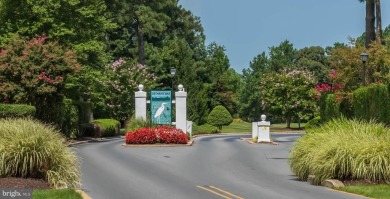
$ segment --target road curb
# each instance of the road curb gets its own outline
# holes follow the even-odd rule
[[[336,179],[329,179],[325,180],[322,184],[324,186],[330,188],[336,188],[345,187],[345,185],[340,181]]]
[[[239,139],[249,143],[250,144],[266,144],[275,145],[279,145],[279,143],[275,142],[270,141],[272,142],[253,142],[252,138],[241,138]]]
[[[83,199],[92,199],[89,195],[82,190],[78,189],[76,190],[75,191],[81,195]]]
[[[187,144],[162,144],[158,143],[154,144],[122,144],[123,147],[179,147],[188,146],[192,146],[194,142],[194,140],[189,141]]]
[[[114,137],[100,138],[86,137],[85,140],[77,141],[72,141],[68,143],[68,146],[71,146],[83,144],[93,142],[103,142],[107,141],[120,139],[124,139],[124,136],[118,136]]]
[[[345,187],[345,185],[340,180],[334,179],[325,179],[327,180],[323,181],[321,185],[326,187],[329,188],[336,188]],[[315,175],[309,175],[307,179],[307,182],[311,185],[317,185],[314,180],[315,180]]]

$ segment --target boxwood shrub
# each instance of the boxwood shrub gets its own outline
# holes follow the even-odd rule
[[[23,104],[0,104],[0,118],[5,118],[12,117],[10,118],[17,117],[34,117],[36,112],[36,108],[34,106]]]
[[[102,137],[118,135],[120,130],[120,122],[114,119],[97,119],[92,122],[94,125],[95,123],[95,136],[98,137]]]
[[[216,106],[210,113],[207,120],[207,123],[218,128],[219,132],[220,131],[222,130],[222,126],[226,126],[232,123],[233,121],[233,119],[231,115],[227,109],[224,106],[220,105],[218,106]]]

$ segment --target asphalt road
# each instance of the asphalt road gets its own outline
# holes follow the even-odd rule
[[[361,197],[330,190],[321,186],[313,186],[297,180],[290,170],[288,164],[288,153],[297,138],[301,136],[296,134],[274,134],[272,139],[280,145],[258,144],[250,144],[238,138],[251,136],[249,135],[201,137],[196,138],[193,146],[173,147],[123,147],[124,139],[116,139],[103,142],[89,143],[78,145],[74,147],[81,159],[83,190],[94,199],[205,199],[232,198],[239,199],[243,198],[285,199],[297,198],[318,199],[334,199],[338,198],[349,199]]]

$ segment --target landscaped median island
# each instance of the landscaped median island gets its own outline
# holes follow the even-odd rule
[[[158,126],[156,127],[148,127],[140,128],[136,130],[132,131],[129,131],[125,136],[125,141],[126,145],[141,145],[162,144],[187,144],[190,137],[181,130],[173,127],[167,126]]]
[[[354,185],[360,182],[360,188],[365,189],[374,184],[383,184],[384,187],[388,187],[390,180],[390,129],[382,124],[371,122],[366,122],[341,118],[342,119],[333,120],[319,127],[309,129],[305,135],[297,142],[290,155],[290,165],[293,172],[297,175],[300,180],[308,180],[310,174],[314,184],[321,185],[326,179],[337,179],[344,182],[348,185]],[[359,192],[352,188],[343,188],[342,190],[365,195],[365,192]],[[371,189],[379,189],[379,186]]]

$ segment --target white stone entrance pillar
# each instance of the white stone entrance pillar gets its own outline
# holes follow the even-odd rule
[[[177,92],[175,92],[176,112],[176,128],[179,129],[183,130],[184,133],[188,132],[187,131],[187,111],[186,104],[187,92],[184,91],[184,89],[183,85],[180,84],[178,87],[179,91]]]
[[[141,83],[138,87],[139,91],[135,92],[135,118],[140,119],[142,119],[146,121],[147,117],[146,116],[146,107],[147,103],[146,96],[147,98],[147,93],[143,91],[144,86]]]

